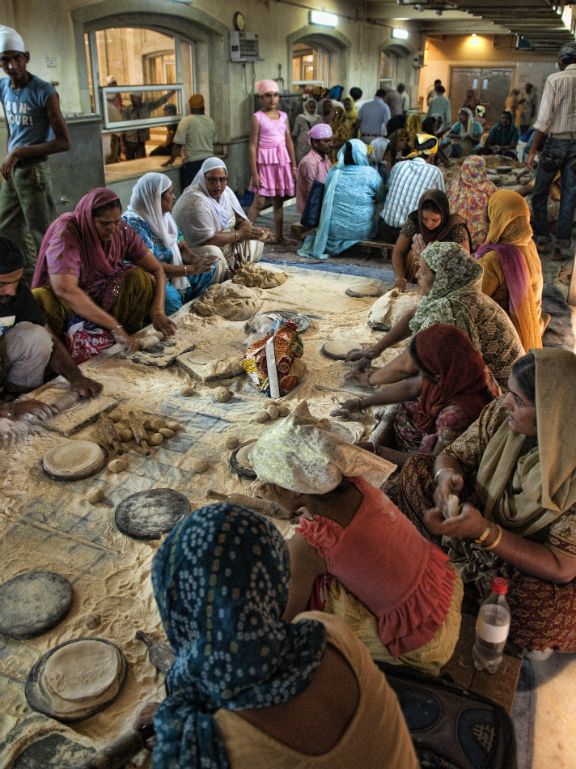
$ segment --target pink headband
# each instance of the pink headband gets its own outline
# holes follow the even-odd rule
[[[319,140],[333,138],[333,132],[329,124],[321,123],[312,127],[312,128],[309,132],[308,136],[310,140],[315,139]]]
[[[260,95],[267,93],[278,93],[279,91],[277,82],[273,80],[268,79],[264,80],[258,81],[255,84],[258,90]]]

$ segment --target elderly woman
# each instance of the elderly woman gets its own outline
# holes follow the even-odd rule
[[[423,297],[418,307],[406,313],[390,331],[386,333],[378,343],[370,347],[353,351],[349,356],[349,360],[378,357],[382,351],[436,323],[445,323],[461,329],[480,353],[496,381],[502,388],[506,388],[512,364],[524,351],[511,320],[500,306],[481,291],[482,266],[460,246],[454,243],[436,242],[426,247],[420,256],[417,278]],[[369,382],[374,385],[395,382],[407,375],[416,374],[417,370],[405,351],[390,363],[369,376]]]
[[[320,220],[316,233],[308,236],[298,254],[312,258],[325,259],[332,255],[336,255],[351,247],[357,242],[373,237],[377,227],[375,217],[375,204],[384,198],[384,185],[377,170],[369,166],[366,144],[357,138],[346,142],[339,152],[337,165],[332,167],[327,176]]]
[[[512,613],[511,640],[518,645],[533,650],[555,649],[572,653],[576,651],[576,531],[573,522],[576,512],[576,451],[572,416],[576,408],[576,355],[557,348],[534,350],[516,362],[512,369],[507,396],[489,405],[473,425],[432,462],[432,458],[414,457],[404,465],[398,499],[403,511],[416,521],[423,521],[431,534],[448,538],[452,557],[464,567],[464,579],[477,587],[480,600],[490,588],[491,577],[496,574],[506,575],[511,581],[509,597]],[[441,512],[449,494],[458,495],[464,504],[458,516],[444,521]]]
[[[304,613],[290,622],[283,618],[289,596],[290,566],[287,548],[275,525],[254,512],[228,503],[206,506],[183,518],[162,544],[152,564],[152,583],[162,622],[176,659],[166,679],[167,695],[154,717],[155,740],[153,758],[154,769],[241,769],[273,766],[277,769],[331,768],[362,765],[363,769],[415,769],[419,766],[397,699],[361,643],[339,619],[319,613]]]
[[[166,279],[162,266],[136,233],[121,220],[121,203],[116,193],[106,188],[97,188],[82,197],[72,212],[62,214],[49,227],[42,242],[32,282],[35,297],[39,302],[54,333],[58,336],[62,334],[73,313],[110,332],[115,340],[130,349],[136,349],[138,343],[131,335],[142,328],[151,319],[155,329],[171,336],[176,328],[167,317],[164,308]]]
[[[392,253],[392,265],[395,276],[394,286],[402,291],[406,290],[407,281],[414,282],[419,257],[423,249],[432,242],[450,242],[457,243],[470,254],[471,241],[466,222],[460,215],[451,212],[446,194],[440,190],[428,190],[420,197],[417,210],[410,213],[400,232]]]
[[[216,259],[216,281],[220,282],[229,277],[242,263],[259,261],[263,251],[263,242],[269,238],[269,233],[266,229],[254,227],[244,212],[235,194],[227,187],[228,173],[224,160],[213,157],[205,160],[192,183],[183,193],[174,206],[173,216],[188,246],[192,247],[196,256],[207,256]]]
[[[345,443],[313,419],[304,401],[286,418],[261,435],[251,453],[251,461],[265,493],[292,515],[301,516],[296,534],[287,542],[291,560],[292,580],[285,618],[289,619],[310,605],[340,615],[367,645],[373,658],[394,663],[405,663],[436,674],[452,655],[459,634],[462,585],[441,551],[427,542],[381,491],[361,477],[368,471],[385,478],[393,466],[371,453]]]
[[[471,155],[462,162],[460,173],[450,184],[447,192],[450,208],[455,214],[465,217],[472,242],[472,251],[474,251],[485,242],[488,229],[487,207],[489,199],[497,190],[496,186],[488,179],[485,160],[477,155]]]
[[[294,124],[292,131],[292,138],[293,136],[297,165],[310,149],[310,144],[308,138],[309,131],[316,125],[321,123],[321,117],[317,113],[317,101],[313,98],[308,98],[304,104],[303,112],[297,115]]]
[[[202,294],[214,279],[216,267],[216,258],[212,256],[197,256],[183,241],[182,236],[171,214],[175,199],[171,179],[164,174],[151,172],[142,176],[133,188],[129,205],[122,218],[142,239],[145,244],[162,264],[167,279],[165,307],[168,316],[181,308],[182,304]]]
[[[542,348],[542,337],[546,324],[542,314],[542,300],[543,280],[542,267],[536,246],[533,240],[530,222],[530,211],[526,200],[517,192],[510,190],[499,190],[491,196],[488,205],[489,230],[484,244],[474,254],[483,266],[482,290],[504,308],[511,318],[525,349]]]
[[[413,337],[408,348],[408,354],[418,373],[398,382],[385,385],[375,394],[367,397],[347,400],[332,415],[345,417],[373,406],[387,404],[400,404],[394,411],[390,427],[377,444],[366,444],[366,448],[401,466],[413,452],[438,454],[455,439],[477,418],[484,407],[499,393],[499,389],[493,384],[485,362],[464,332],[454,326],[439,323],[422,330]]]
[[[482,136],[483,131],[482,127],[478,121],[474,119],[473,112],[467,108],[462,108],[459,112],[459,120],[452,125],[446,136],[452,141],[452,157],[456,158],[468,156],[473,153],[474,148],[477,146]]]

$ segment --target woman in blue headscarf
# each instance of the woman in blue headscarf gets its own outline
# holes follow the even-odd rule
[[[376,231],[375,203],[383,201],[385,190],[384,184],[378,171],[369,165],[366,143],[356,139],[351,139],[344,144],[338,153],[337,164],[331,168],[327,176],[320,220],[316,233],[308,236],[298,254],[312,258],[323,259],[339,254],[361,241],[372,238]]]
[[[291,622],[282,620],[288,598],[290,566],[287,548],[276,526],[258,514],[231,504],[214,504],[195,511],[174,527],[155,557],[152,572],[153,587],[164,628],[176,658],[166,680],[167,696],[155,715],[154,769],[263,769],[272,765],[278,769],[304,769],[312,760],[317,769],[357,765],[367,769],[417,768],[416,758],[398,703],[385,679],[371,661],[364,646],[339,619],[318,613],[304,613]]]

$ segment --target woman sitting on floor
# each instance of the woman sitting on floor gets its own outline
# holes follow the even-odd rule
[[[269,239],[271,233],[266,229],[253,226],[243,210],[234,192],[227,186],[228,174],[224,160],[213,157],[205,160],[190,186],[186,188],[174,206],[173,213],[174,219],[188,246],[192,248],[197,256],[206,256],[216,259],[216,282],[220,282],[228,278],[243,262],[257,262],[261,259],[265,241]]]
[[[536,246],[532,238],[532,229],[530,223],[530,211],[526,201],[520,194],[511,190],[499,190],[493,194],[488,203],[489,230],[485,242],[475,254],[484,268],[482,283],[482,290],[502,307],[510,315],[525,350],[542,347],[542,335],[547,324],[542,315],[542,300],[543,280],[542,267]]]
[[[462,587],[458,577],[439,548],[431,545],[379,489],[360,476],[369,472],[386,477],[393,466],[369,452],[344,442],[313,419],[304,401],[284,420],[277,423],[260,436],[251,453],[252,464],[265,494],[294,516],[301,515],[297,533],[288,541],[292,578],[285,619],[291,619],[310,605],[341,616],[367,646],[374,659],[407,664],[435,674],[451,658],[459,634]]]
[[[385,385],[374,395],[345,401],[331,414],[335,416],[349,416],[372,406],[399,403],[389,424],[390,428],[381,438],[377,445],[365,445],[364,447],[401,466],[413,452],[438,454],[467,428],[479,415],[482,410],[500,391],[490,382],[491,377],[483,359],[464,332],[454,326],[437,323],[419,332],[409,341],[408,354],[419,373],[398,382]]]
[[[32,282],[33,294],[40,304],[53,332],[58,336],[63,334],[73,313],[110,332],[115,340],[131,350],[136,349],[138,343],[130,336],[152,320],[155,329],[171,336],[175,330],[173,323],[165,316],[165,274],[161,264],[134,231],[121,220],[121,203],[116,193],[106,188],[96,188],[82,197],[72,212],[60,215],[49,227],[42,242]]]
[[[442,190],[428,190],[420,197],[417,210],[409,214],[400,232],[392,253],[392,265],[396,279],[393,286],[405,292],[407,282],[414,282],[419,257],[423,249],[432,242],[449,242],[458,243],[469,254],[471,249],[471,238],[465,221],[460,215],[451,213],[447,196]]]
[[[406,313],[390,331],[386,333],[378,343],[370,347],[352,351],[348,357],[349,361],[376,358],[386,349],[436,323],[445,323],[461,329],[480,353],[499,386],[505,390],[512,364],[524,351],[511,320],[500,306],[481,291],[482,266],[458,244],[437,241],[426,247],[420,256],[417,277],[423,297],[418,307]],[[396,382],[418,371],[406,350],[390,363],[375,372],[357,376],[373,385]]]
[[[145,244],[162,264],[167,278],[165,308],[168,315],[180,309],[183,304],[201,295],[214,280],[216,267],[215,257],[205,256],[197,256],[184,242],[171,213],[175,199],[171,179],[164,174],[151,172],[141,177],[133,188],[128,208],[121,218],[141,237]]]
[[[475,423],[435,459],[415,454],[404,466],[400,479],[390,491],[401,508],[418,526],[423,522],[430,533],[449,543],[451,558],[462,566],[464,581],[480,601],[489,592],[492,576],[505,575],[512,581],[508,597],[512,615],[510,638],[518,646],[536,650],[553,649],[576,653],[576,447],[572,417],[576,409],[576,356],[571,352],[556,348],[544,348],[527,354],[513,365],[507,396],[488,405]],[[458,516],[445,521],[441,512],[451,494],[458,495],[464,504]]]
[[[230,504],[214,504],[197,510],[184,517],[163,542],[152,564],[152,583],[162,622],[176,659],[166,678],[167,696],[159,706],[154,719],[155,738],[153,760],[154,769],[239,769],[267,767],[278,769],[332,768],[359,766],[365,769],[417,769],[419,764],[395,694],[362,645],[341,620],[319,613],[304,613],[289,622],[284,617],[289,595],[290,566],[287,548],[274,523],[249,510]]]
[[[315,234],[309,234],[297,254],[312,258],[323,259],[339,254],[361,241],[372,238],[376,231],[375,204],[384,198],[384,185],[377,170],[369,166],[366,144],[358,139],[352,139],[344,144],[338,154],[338,163],[330,169],[325,184],[325,189],[319,225]]]
[[[459,176],[452,181],[447,192],[450,208],[454,213],[465,217],[472,241],[472,252],[485,242],[488,229],[487,207],[490,198],[497,190],[496,186],[487,177],[485,159],[477,155],[471,155],[462,162]]]

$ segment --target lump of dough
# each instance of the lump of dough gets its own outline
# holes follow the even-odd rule
[[[195,394],[195,389],[193,386],[189,385],[184,385],[180,390],[180,394],[186,397],[187,397],[191,396]]]
[[[231,436],[227,436],[225,440],[225,444],[226,448],[230,449],[234,449],[238,447],[240,443],[240,441],[238,437],[234,435],[229,435]]]
[[[228,388],[224,387],[218,387],[215,391],[215,399],[217,402],[224,403],[228,402],[232,396],[232,392]]]
[[[199,474],[204,473],[210,468],[210,462],[206,459],[194,459],[191,463],[190,469],[195,473]]]
[[[167,420],[166,423],[166,428],[167,428],[175,432],[179,431],[182,427],[180,423],[176,421],[172,420]]]
[[[281,403],[277,404],[277,405],[280,417],[284,417],[288,416],[291,412],[290,408],[287,404]]]
[[[115,459],[108,463],[107,468],[110,472],[115,473],[119,473],[127,469],[128,465],[126,460],[121,458],[117,458],[119,459]]]
[[[118,431],[119,436],[121,441],[127,442],[128,441],[132,440],[133,436],[133,431],[129,428],[120,428]]]
[[[166,424],[164,419],[159,417],[157,417],[151,420],[151,428],[156,431],[160,430],[160,428],[166,427]]]
[[[148,441],[149,444],[153,446],[157,446],[163,443],[164,439],[164,437],[160,432],[156,432],[149,436]]]
[[[152,334],[147,335],[138,339],[139,349],[144,350],[149,348],[158,344],[163,340],[164,336],[161,332],[157,332]]]
[[[109,418],[114,422],[119,422],[124,416],[124,415],[121,411],[117,410],[114,410],[108,414]]]
[[[271,420],[277,419],[279,417],[280,413],[279,408],[274,404],[272,404],[266,407],[266,411],[268,414]]]
[[[175,435],[174,431],[166,427],[161,427],[158,431],[165,439],[169,439],[171,438]]]
[[[266,411],[262,410],[262,411],[257,412],[254,417],[254,421],[260,423],[264,423],[270,419],[270,414]]]
[[[452,494],[448,496],[446,508],[443,512],[445,518],[455,517],[459,515],[460,501],[459,496]]]
[[[104,489],[100,486],[96,487],[90,488],[86,494],[86,500],[91,504],[96,504],[101,501],[105,497],[105,493]]]

